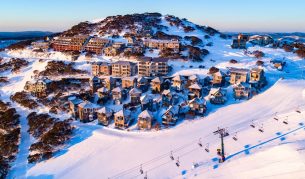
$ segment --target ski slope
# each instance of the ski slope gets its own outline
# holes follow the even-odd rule
[[[84,178],[106,178],[110,177],[117,178],[143,178],[145,175],[139,175],[139,168],[142,163],[143,171],[147,170],[147,176],[154,178],[175,178],[188,177],[209,178],[213,177],[220,178],[251,178],[275,175],[284,171],[290,176],[301,177],[305,170],[305,166],[301,159],[305,157],[304,153],[296,150],[305,147],[304,142],[305,136],[304,121],[305,106],[301,107],[302,113],[295,112],[299,104],[304,104],[304,96],[305,80],[280,80],[270,89],[248,101],[220,108],[213,112],[203,119],[192,121],[186,121],[176,127],[166,130],[155,132],[135,132],[115,131],[91,124],[76,124],[80,126],[75,137],[69,147],[56,157],[31,167],[27,173],[27,177]],[[218,165],[216,151],[220,144],[219,137],[212,134],[218,127],[227,127],[232,136],[225,138],[225,146],[228,162]],[[209,143],[210,154],[206,152],[197,145],[200,137],[203,144]],[[182,166],[176,167],[175,162],[170,159],[170,151],[173,151],[173,157],[178,157]],[[257,128],[264,123],[264,133],[260,133]],[[192,162],[200,163],[199,167],[192,170]],[[274,121],[273,116],[276,111],[280,121]],[[234,141],[232,137],[237,130],[238,141]],[[252,119],[257,126],[255,129],[250,127]],[[288,116],[288,125],[281,123]],[[255,146],[248,151],[244,153],[245,148]],[[281,167],[273,170],[268,168],[277,166]],[[120,173],[130,169],[130,172]],[[290,166],[285,164],[289,161]],[[284,169],[287,165],[289,170]]]

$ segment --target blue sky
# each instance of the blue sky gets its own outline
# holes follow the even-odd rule
[[[221,31],[252,32],[256,31],[265,32],[305,32],[305,0],[206,0],[8,0],[1,2],[0,19],[0,31],[46,30],[51,31],[62,31],[81,21],[103,18],[112,15],[149,12],[159,12],[163,14],[171,14],[182,18],[186,18],[196,23],[203,25],[208,25]]]

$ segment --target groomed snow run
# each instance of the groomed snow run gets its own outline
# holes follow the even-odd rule
[[[305,80],[280,80],[268,90],[256,96],[251,100],[217,109],[211,113],[204,119],[192,121],[186,121],[173,128],[157,132],[137,132],[117,131],[100,127],[93,124],[76,124],[80,127],[68,148],[54,158],[31,167],[25,177],[51,178],[143,178],[146,171],[148,178],[245,178],[269,178],[273,177],[280,178],[303,178],[305,169],[304,158],[305,139],[304,120],[305,107],[298,104],[304,104],[304,94]],[[222,164],[218,164],[216,150],[221,145],[218,136],[213,134],[217,127],[227,127],[230,134],[225,140],[225,150],[228,160]],[[278,113],[279,122],[273,119],[275,111]],[[174,164],[179,156],[180,168]],[[204,149],[207,143],[209,143],[209,154]],[[174,161],[170,160],[170,151],[173,151]],[[263,133],[257,131],[262,124],[264,129]],[[144,172],[142,176],[139,171],[141,163]],[[192,168],[193,162],[198,163],[198,168]],[[282,123],[288,115],[288,125]],[[249,127],[253,119],[256,128]],[[236,142],[231,138],[235,135],[239,138]],[[294,112],[297,108],[301,109],[302,113]],[[204,147],[198,146],[199,138]]]

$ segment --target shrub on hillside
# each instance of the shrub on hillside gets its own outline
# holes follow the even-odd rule
[[[257,51],[253,51],[252,54],[253,54],[255,58],[261,58],[265,56],[265,55],[262,51],[256,50]]]
[[[184,29],[185,34],[186,33],[191,32],[195,30],[196,29],[190,26],[185,26],[183,27]]]
[[[203,42],[201,39],[195,36],[185,36],[184,39],[192,42],[190,43],[194,46],[202,44]]]
[[[1,120],[0,121],[0,129],[5,130],[9,130],[15,128],[19,123],[19,117],[21,117],[17,113],[15,108],[8,108],[8,106],[4,107],[0,103],[2,109],[6,109],[5,110],[1,110],[0,113]]]
[[[28,66],[29,63],[26,60],[18,58],[13,58],[11,59],[7,62],[6,63],[0,64],[0,72],[6,71],[7,70],[11,70],[11,72],[17,72],[22,68]]]
[[[264,62],[260,60],[259,59],[256,63],[257,66],[263,66]]]
[[[63,121],[58,121],[53,124],[49,129],[49,130],[45,132],[39,137],[37,142],[32,144],[30,148],[30,151],[35,154],[29,154],[28,159],[29,163],[33,163],[48,159],[52,157],[53,153],[57,151],[59,146],[63,145],[64,143],[70,139],[73,132],[74,127],[71,126],[70,121],[71,120],[65,120]]]
[[[51,117],[50,115],[46,114],[38,114],[35,112],[31,112],[27,117],[29,127],[28,132],[32,135],[37,138],[39,137],[49,129],[56,121],[56,119]]]
[[[49,61],[44,71],[42,71],[38,74],[41,76],[49,76],[66,75],[70,75],[83,74],[87,72],[82,70],[76,69],[73,67],[74,63],[70,63],[66,64],[65,62],[61,61]]]
[[[20,137],[19,116],[14,108],[10,108],[9,104],[4,102],[0,101],[1,108],[0,113],[0,178],[5,178],[10,168],[10,163],[14,160],[16,155],[18,151],[18,146]]]
[[[293,51],[293,47],[294,46],[290,45],[285,44],[284,46],[283,44],[283,50],[284,48],[285,52],[292,52]]]
[[[220,70],[218,68],[213,66],[213,68],[212,66],[209,70],[209,74],[212,74],[218,72]]]
[[[237,64],[238,63],[237,60],[233,59],[232,59],[228,62],[232,64]]]
[[[34,100],[30,98],[27,92],[23,91],[21,92],[17,92],[13,95],[10,97],[12,101],[13,101],[19,104],[24,107],[31,109],[37,108],[38,107],[38,103]]]
[[[296,50],[296,54],[301,58],[305,58],[305,48],[301,48],[303,49],[298,49]]]

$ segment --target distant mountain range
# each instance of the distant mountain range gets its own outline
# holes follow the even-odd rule
[[[47,36],[53,34],[53,32],[37,31],[23,31],[21,32],[0,32],[0,40],[23,40],[37,38]]]

